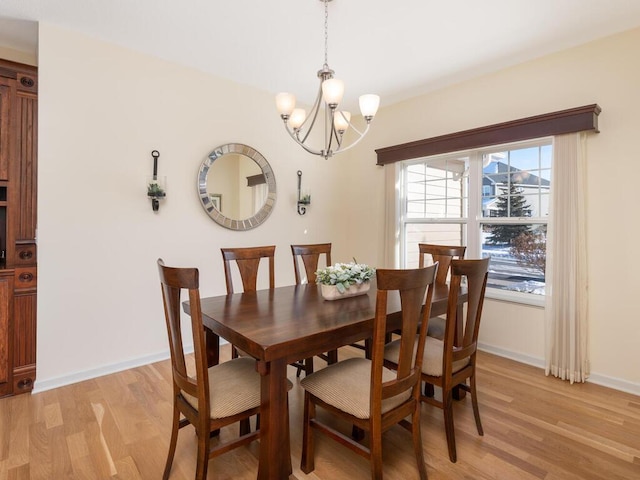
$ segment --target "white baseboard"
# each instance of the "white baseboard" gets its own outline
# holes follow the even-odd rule
[[[169,350],[155,354],[141,357],[122,362],[103,366],[98,368],[80,371],[67,375],[44,380],[40,380],[36,379],[32,393],[34,394],[83,381],[118,372],[168,359],[170,357]]]
[[[588,378],[588,382],[632,394],[640,396],[640,384],[596,373],[591,373]],[[479,350],[526,364],[545,369],[545,363],[543,358],[535,357],[526,355],[490,345],[479,343],[478,348]]]
[[[478,345],[478,349],[501,357],[508,358],[515,361],[544,369],[545,365],[543,358],[526,355],[490,345],[479,342]]]
[[[624,392],[640,396],[640,384],[617,378],[598,374],[592,372],[588,378],[589,382]]]

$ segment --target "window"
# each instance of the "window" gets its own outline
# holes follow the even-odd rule
[[[406,268],[415,268],[418,264],[418,243],[430,243],[446,245],[467,245],[467,258],[491,257],[487,295],[512,300],[541,304],[544,298],[546,249],[546,228],[548,216],[552,161],[552,144],[550,138],[511,145],[429,157],[402,162],[399,200],[401,231],[401,264]]]

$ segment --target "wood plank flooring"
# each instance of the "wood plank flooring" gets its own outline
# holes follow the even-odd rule
[[[481,352],[479,360],[479,401],[485,436],[479,437],[476,432],[469,398],[455,404],[455,419],[458,462],[454,464],[448,460],[441,410],[428,405],[422,405],[423,442],[430,480],[458,479],[587,480],[640,480],[640,397],[589,384],[574,385],[544,376],[542,370]],[[164,361],[42,393],[0,399],[0,480],[117,479],[161,479],[170,433],[170,362]],[[308,476],[299,470],[302,406],[302,393],[292,368],[289,375],[295,386],[290,393],[291,443],[293,470],[292,479],[303,480],[370,479],[368,462],[321,435],[317,435],[316,470]],[[410,436],[403,428],[396,427],[386,433],[384,439],[384,473],[387,480],[404,480],[417,478]],[[211,460],[208,479],[256,479],[259,441]],[[187,427],[180,432],[171,480],[193,479],[195,470],[195,434]],[[347,347],[340,350],[340,358],[360,353]],[[237,435],[237,428],[227,428],[220,433],[223,437]],[[223,347],[223,360],[229,357],[228,347]],[[316,360],[317,369],[324,363]]]

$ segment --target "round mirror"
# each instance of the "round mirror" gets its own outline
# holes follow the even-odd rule
[[[246,230],[254,228],[264,222],[272,211],[276,198],[275,176],[267,160],[256,150],[246,145],[235,143],[223,145],[214,149],[202,163],[198,173],[198,195],[204,209],[215,222],[226,228],[234,230]]]

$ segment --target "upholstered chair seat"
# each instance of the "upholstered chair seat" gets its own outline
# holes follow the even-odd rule
[[[210,407],[210,418],[215,419],[232,416],[259,406],[260,402],[260,376],[255,369],[255,359],[240,357],[208,368]],[[183,396],[193,408],[198,409],[198,403],[197,398],[183,391]]]
[[[422,372],[427,375],[438,377],[442,377],[444,342],[435,338],[426,337],[425,347],[422,365]],[[385,346],[385,360],[390,361],[397,365],[400,346],[400,340],[395,340]],[[470,358],[466,358],[452,362],[452,374],[461,370],[469,364]],[[416,337],[416,350],[417,348],[418,337]]]
[[[319,371],[307,377],[301,381],[301,386],[307,391],[324,402],[360,419],[369,419],[370,412],[371,361],[364,358],[350,358]],[[381,414],[387,413],[407,400],[411,395],[411,391],[407,390],[401,394],[382,401]],[[396,372],[383,367],[382,382],[388,382],[394,380],[397,376]]]

